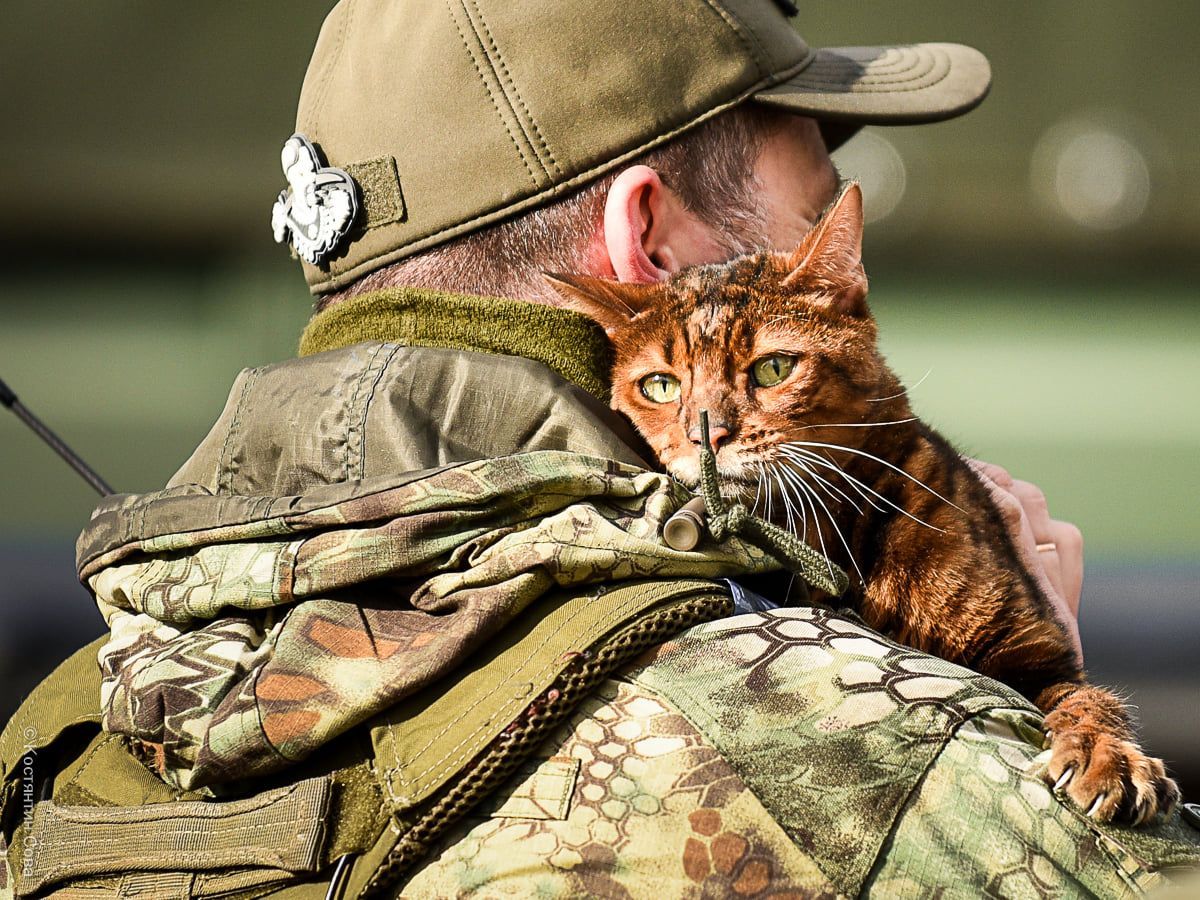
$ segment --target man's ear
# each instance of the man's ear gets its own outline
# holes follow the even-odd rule
[[[646,165],[636,165],[623,170],[617,175],[606,196],[602,230],[606,255],[617,281],[629,283],[651,283],[667,279],[670,273],[658,262],[656,251],[665,216],[664,204],[667,192],[656,171]]]
[[[819,303],[825,303],[832,311],[860,317],[866,314],[867,279],[862,265],[863,207],[861,190],[857,182],[849,182],[786,263],[789,272],[783,283],[783,287],[802,290]]]
[[[615,330],[627,324],[646,307],[652,293],[652,287],[642,285],[621,283],[605,279],[557,273],[543,273],[543,277],[564,301],[563,306],[586,315],[598,324],[611,336]]]
[[[601,235],[604,260],[613,277],[622,283],[651,284],[667,280],[671,275],[690,265],[720,261],[728,255],[714,227],[697,217],[651,167],[638,164],[622,170],[614,178],[606,196]]]

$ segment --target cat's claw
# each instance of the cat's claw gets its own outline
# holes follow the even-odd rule
[[[1141,825],[1148,821],[1151,817],[1149,814],[1151,807],[1149,798],[1141,797],[1138,801],[1135,807],[1133,815],[1133,825]]]
[[[1041,776],[1057,795],[1069,801],[1090,819],[1127,825],[1143,825],[1170,811],[1179,800],[1178,786],[1167,774],[1161,760],[1146,755],[1123,728],[1114,727],[1112,721],[1096,712],[1097,702],[1084,696],[1078,702],[1073,698],[1062,704],[1049,715],[1053,740],[1050,760]]]
[[[1055,792],[1060,791],[1070,780],[1074,774],[1075,770],[1074,766],[1069,766],[1059,777],[1055,782],[1053,787]]]

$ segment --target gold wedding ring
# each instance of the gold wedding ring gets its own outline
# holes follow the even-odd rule
[[[1052,552],[1057,550],[1056,542],[1050,542],[1038,543],[1035,549],[1039,552]]]

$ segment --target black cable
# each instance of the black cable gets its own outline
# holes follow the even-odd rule
[[[0,379],[0,404],[8,408],[64,460],[102,496],[108,496],[116,492],[64,442],[25,407],[6,383]]]

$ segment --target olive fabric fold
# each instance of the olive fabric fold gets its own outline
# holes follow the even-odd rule
[[[111,547],[82,568],[112,634],[99,654],[102,676],[101,698],[105,729],[127,735],[163,779],[180,788],[194,789],[276,770],[303,758],[352,726],[457,671],[512,620],[550,591],[642,579],[713,578],[778,569],[771,555],[735,537],[687,554],[672,550],[658,540],[663,521],[689,498],[684,488],[665,475],[573,453],[543,451],[453,465],[396,483],[381,478],[375,488],[308,511],[290,498],[264,498],[249,521],[222,525],[230,497],[191,495],[191,531],[171,533],[157,506],[173,507],[177,492],[115,500],[144,523],[143,534]],[[612,621],[594,623],[599,636],[623,620],[615,609]]]

